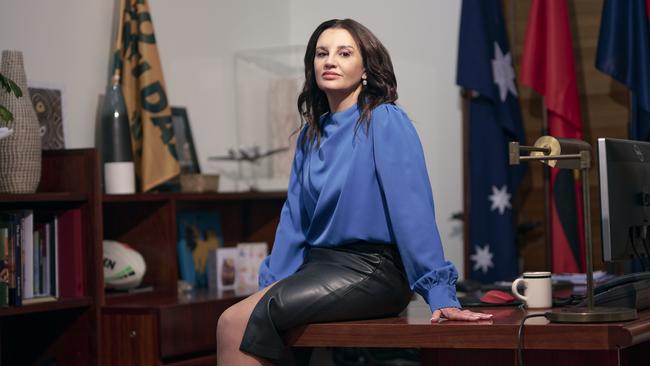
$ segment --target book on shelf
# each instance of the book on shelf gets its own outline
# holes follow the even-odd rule
[[[23,292],[23,258],[22,241],[23,232],[22,220],[24,213],[23,211],[14,210],[10,211],[0,211],[0,227],[7,228],[8,236],[7,244],[8,280],[8,305],[13,306],[20,306],[22,302]]]
[[[0,307],[5,307],[9,306],[9,280],[10,276],[9,271],[9,263],[8,259],[9,247],[9,228],[7,227],[0,226]]]
[[[18,306],[56,300],[60,297],[83,297],[86,290],[84,265],[83,218],[81,208],[74,208],[65,211],[31,210],[14,210],[0,211],[0,306]]]
[[[75,208],[64,212],[58,216],[57,221],[56,237],[58,241],[57,253],[55,255],[58,259],[58,264],[54,264],[58,269],[58,293],[61,298],[76,297],[84,296],[86,287],[83,263],[84,254],[83,231],[83,216],[80,208]]]
[[[42,296],[39,296],[27,299],[23,299],[23,304],[21,305],[29,305],[47,302],[52,302],[57,301],[57,297],[49,295],[45,296],[46,295]]]
[[[22,273],[23,299],[34,297],[34,253],[33,230],[33,211],[29,210],[24,210],[21,219],[22,234],[21,238],[22,250],[22,257],[23,261],[22,266]]]
[[[51,213],[36,213],[34,220],[34,253],[35,259],[34,263],[35,271],[39,276],[35,275],[34,288],[35,286],[34,297],[43,296],[50,296],[58,297],[58,277],[56,273],[57,258],[56,254],[57,250],[56,228],[57,224],[57,219],[55,214]]]

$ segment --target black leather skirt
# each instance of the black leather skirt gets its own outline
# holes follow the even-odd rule
[[[318,322],[353,320],[392,316],[399,314],[408,304],[412,295],[399,253],[395,245],[371,244],[364,242],[329,248],[311,248],[304,263],[295,274],[278,282],[263,296],[254,309],[247,325],[240,348],[241,351],[272,360],[279,359],[285,347],[282,336],[284,331],[300,325]]]

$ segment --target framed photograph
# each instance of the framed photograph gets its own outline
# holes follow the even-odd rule
[[[236,288],[237,284],[236,268],[237,262],[237,252],[235,248],[217,248],[217,276],[218,288],[222,290],[231,290]]]
[[[200,167],[197,156],[191,130],[186,108],[182,107],[172,107],[172,123],[174,132],[176,139],[176,150],[181,170],[181,174],[200,174]]]

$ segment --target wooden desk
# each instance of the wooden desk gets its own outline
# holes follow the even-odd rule
[[[494,314],[493,320],[472,323],[446,321],[436,324],[429,323],[430,313],[427,307],[412,304],[404,317],[359,321],[313,324],[297,328],[288,333],[286,337],[287,344],[297,347],[374,347],[397,348],[421,348],[422,365],[516,365],[517,331],[522,317],[533,312],[517,308],[482,308],[474,310]],[[564,365],[650,365],[650,310],[641,312],[638,320],[625,323],[587,324],[551,324],[543,317],[528,319],[524,330],[524,360],[526,366],[541,365],[559,366]]]

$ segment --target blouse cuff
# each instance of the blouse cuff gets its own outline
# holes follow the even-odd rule
[[[260,267],[259,272],[259,288],[260,290],[264,288],[274,282],[275,282],[275,276],[273,276],[268,265],[271,256],[267,256],[263,261]]]
[[[414,286],[414,290],[423,297],[430,307],[432,312],[439,309],[451,307],[456,308],[461,308],[460,304],[457,299],[455,286],[458,276],[458,274],[454,266],[451,262],[446,262],[446,265],[430,272],[418,280]]]

